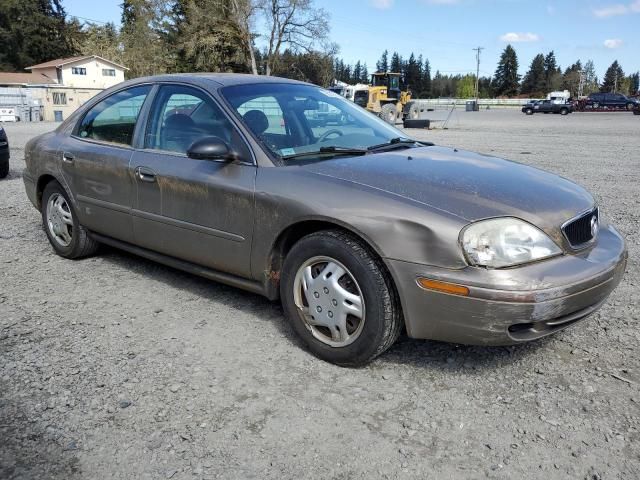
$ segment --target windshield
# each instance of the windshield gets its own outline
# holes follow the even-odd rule
[[[356,151],[386,143],[406,135],[367,111],[333,92],[309,85],[267,83],[232,86],[221,89],[222,94],[237,112],[245,124],[275,156],[286,161],[302,155],[312,159],[314,151],[318,153],[317,158],[326,158],[329,151],[345,153],[347,149]]]

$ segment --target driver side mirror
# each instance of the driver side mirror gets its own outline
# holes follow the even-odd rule
[[[211,136],[202,138],[191,144],[187,151],[187,156],[190,158],[202,160],[221,160],[232,161],[237,159],[237,154],[231,150],[227,144],[220,138]]]

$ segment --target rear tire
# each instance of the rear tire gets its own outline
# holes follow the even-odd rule
[[[314,355],[328,362],[343,366],[356,367],[364,365],[388,349],[398,338],[402,325],[401,307],[391,279],[383,264],[374,255],[365,244],[351,234],[336,230],[311,233],[296,243],[287,255],[281,273],[280,293],[285,314],[296,332]],[[338,318],[343,318],[343,323],[338,322]]]
[[[8,159],[4,161],[0,160],[0,179],[7,177],[7,176],[9,172],[9,161]]]
[[[390,124],[395,125],[397,117],[397,110],[395,104],[386,104],[382,106],[381,111],[379,115],[381,119]]]
[[[62,186],[56,181],[52,181],[46,185],[42,196],[41,209],[43,226],[49,240],[55,252],[62,257],[70,259],[77,259],[91,255],[97,251],[99,244],[89,236],[87,230],[79,223],[77,215],[68,195]]]
[[[419,119],[420,115],[420,110],[419,106],[415,103],[413,103],[410,107],[408,113],[408,119],[412,120],[416,120]]]

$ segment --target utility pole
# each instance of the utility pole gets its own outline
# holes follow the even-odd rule
[[[579,80],[578,95],[578,99],[583,96],[585,83],[585,73],[583,70],[579,70],[581,71],[578,71],[579,75]]]
[[[618,72],[616,70],[614,84],[614,89],[613,93],[616,93],[617,91],[618,76]]]
[[[480,54],[484,47],[479,47],[472,49],[477,52],[476,53],[477,69],[476,73],[475,92],[475,109],[479,110],[479,103],[478,105],[479,97],[479,74],[480,58]]]

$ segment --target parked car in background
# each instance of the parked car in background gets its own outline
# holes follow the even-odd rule
[[[544,114],[552,113],[566,115],[573,112],[574,108],[572,104],[568,103],[558,103],[552,100],[538,100],[536,101],[530,102],[522,107],[522,112],[528,115],[532,115],[535,113],[546,113]]]
[[[640,104],[640,102],[636,99],[631,98],[621,94],[611,93],[591,93],[586,100],[586,107],[596,109],[600,108],[615,109],[625,109],[631,111]]]
[[[577,323],[599,309],[622,278],[627,260],[626,244],[585,189],[556,175],[503,159],[417,141],[339,95],[313,85],[274,77],[231,74],[181,75],[142,78],[122,83],[92,98],[54,131],[30,140],[25,148],[26,168],[23,175],[27,196],[41,213],[44,229],[55,252],[64,258],[78,258],[95,253],[100,242],[283,302],[284,313],[310,350],[321,359],[348,366],[363,365],[389,348],[405,328],[410,337],[482,345],[520,344],[547,336]],[[309,121],[321,113],[336,109],[346,123],[325,127]]]
[[[9,166],[10,152],[8,140],[6,132],[0,124],[0,178],[5,178],[8,174],[9,170]]]

